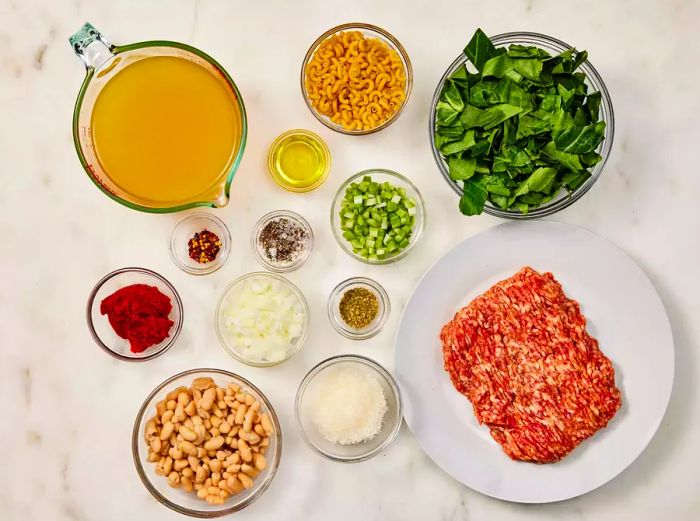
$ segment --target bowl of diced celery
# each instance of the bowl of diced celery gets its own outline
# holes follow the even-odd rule
[[[357,173],[346,180],[340,187],[335,197],[331,210],[331,223],[334,235],[341,248],[354,258],[369,264],[383,264],[397,261],[407,255],[419,240],[424,227],[426,218],[424,201],[415,185],[403,175],[384,169],[371,169]]]

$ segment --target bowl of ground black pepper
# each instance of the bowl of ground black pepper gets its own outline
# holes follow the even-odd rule
[[[187,274],[200,275],[211,273],[220,268],[226,261],[229,255],[231,247],[231,237],[228,229],[222,220],[210,214],[202,212],[198,212],[189,215],[177,223],[172,231],[169,244],[170,255],[174,263]]]
[[[361,277],[355,277],[346,280],[337,285],[331,293],[328,300],[328,313],[331,324],[341,335],[354,340],[361,340],[371,338],[380,332],[386,322],[390,312],[390,301],[388,295],[382,286],[372,279]]]
[[[274,272],[282,273],[292,271],[300,267],[308,258],[312,250],[314,237],[312,229],[308,222],[300,215],[294,212],[286,210],[279,210],[264,215],[256,224],[251,235],[251,247],[255,256],[262,266]]]

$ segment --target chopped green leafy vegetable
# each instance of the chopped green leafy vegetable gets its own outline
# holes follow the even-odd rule
[[[446,81],[436,108],[435,145],[447,163],[450,178],[464,188],[459,207],[464,215],[481,214],[487,201],[498,208],[525,213],[553,199],[560,190],[575,191],[591,176],[590,170],[603,159],[596,151],[605,137],[605,124],[600,118],[601,92],[588,92],[585,74],[576,71],[587,60],[587,52],[570,49],[555,56],[538,47],[513,44],[507,48],[496,48],[482,29],[477,30],[463,51],[476,72],[462,65]]]

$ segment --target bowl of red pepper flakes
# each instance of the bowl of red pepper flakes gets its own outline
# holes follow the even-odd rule
[[[112,272],[103,277],[94,287],[88,298],[86,313],[89,331],[99,347],[112,356],[122,361],[144,361],[152,359],[164,353],[174,344],[181,330],[183,321],[183,305],[178,293],[169,281],[157,273],[144,268],[134,267],[126,267]]]
[[[178,267],[187,273],[195,275],[202,275],[214,272],[225,263],[229,255],[231,247],[231,238],[229,230],[223,221],[217,217],[205,212],[197,212],[189,215],[178,222],[173,229],[170,238],[169,249],[172,260]]]

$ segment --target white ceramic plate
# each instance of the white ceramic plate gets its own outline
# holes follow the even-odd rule
[[[541,503],[563,500],[586,493],[608,482],[629,466],[648,444],[662,420],[671,393],[674,371],[674,351],[670,325],[662,303],[653,286],[639,267],[612,243],[588,231],[558,223],[538,221],[506,223],[469,238],[450,251],[428,270],[414,290],[404,311],[396,338],[396,374],[405,402],[405,419],[423,449],[442,468],[460,482],[486,495],[514,502]],[[514,274],[526,264],[541,272],[550,271],[562,285],[567,296],[578,301],[587,320],[589,333],[599,340],[601,350],[614,364],[617,385],[622,392],[622,406],[609,425],[584,442],[560,462],[542,465],[512,461],[491,437],[488,428],[477,423],[469,400],[456,391],[444,369],[439,334],[441,328],[458,310],[495,283]]]

